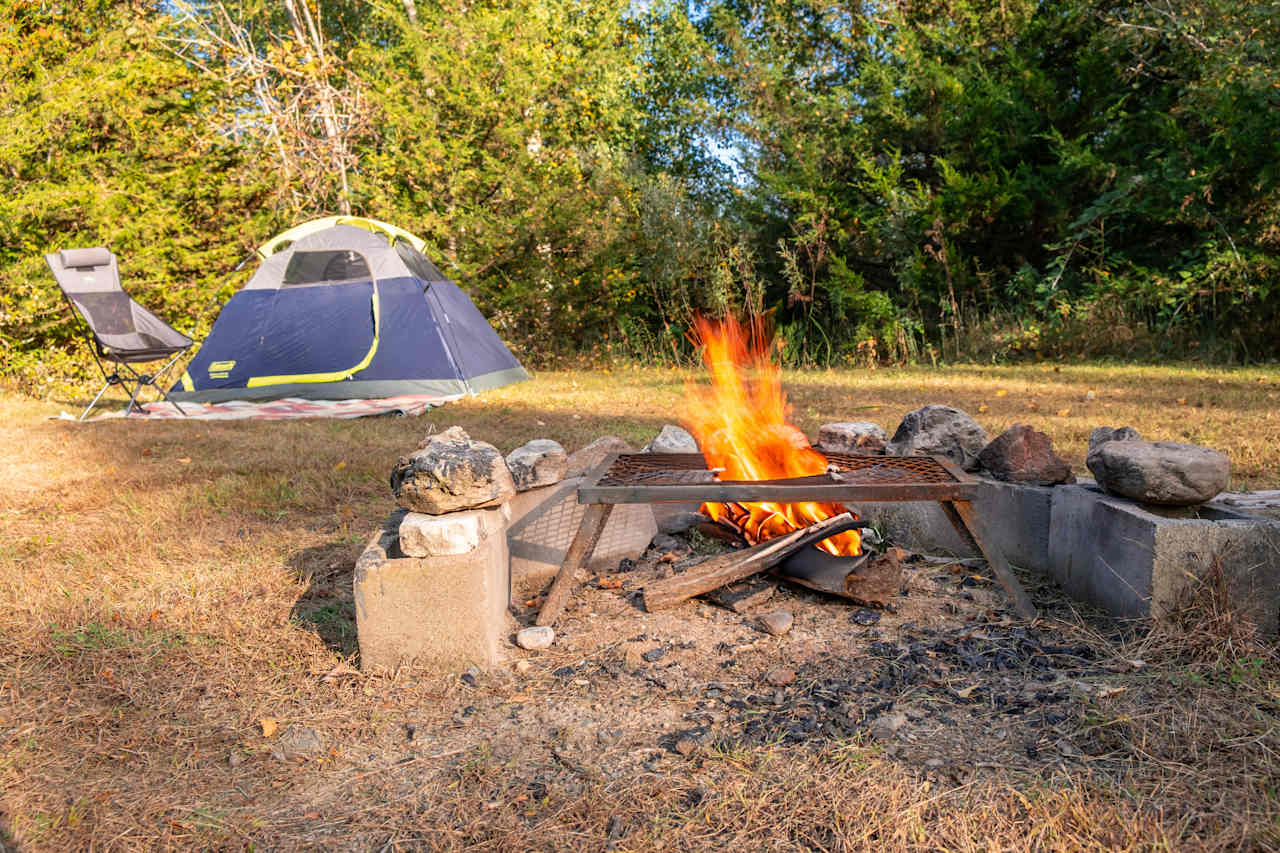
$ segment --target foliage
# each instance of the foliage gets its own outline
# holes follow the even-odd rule
[[[1265,4],[1225,0],[903,0],[870,6],[831,0],[714,0],[701,4],[515,0],[416,2],[336,0],[93,0],[78,7],[14,0],[0,14],[0,371],[33,392],[76,369],[71,322],[40,256],[59,247],[107,244],[122,258],[127,287],[177,327],[207,331],[214,305],[244,278],[228,277],[250,249],[287,225],[344,210],[393,221],[425,237],[440,265],[461,283],[525,360],[537,364],[576,354],[683,361],[691,353],[685,333],[693,313],[755,312],[770,316],[792,364],[859,364],[964,358],[1000,359],[1075,354],[1258,360],[1280,355],[1280,136],[1274,132],[1280,73],[1272,64],[1280,21]]]

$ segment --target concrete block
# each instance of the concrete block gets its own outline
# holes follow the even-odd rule
[[[572,478],[555,485],[517,494],[511,502],[512,519],[508,534],[513,582],[531,585],[549,579],[558,571],[586,510],[585,505],[577,504],[576,491],[582,478]],[[653,508],[646,504],[620,504],[615,506],[587,568],[595,572],[614,570],[622,559],[640,557],[658,532]]]
[[[1280,628],[1280,522],[1248,517],[1215,507],[1159,508],[1108,495],[1090,486],[1066,486],[1053,489],[1052,524],[1049,554],[1050,571],[1070,594],[1095,604],[1119,617],[1159,619],[1194,581],[1220,560],[1232,607],[1255,622],[1264,635],[1274,637]]]
[[[1050,521],[1052,488],[983,480],[978,494],[973,502],[975,510],[984,521],[994,544],[1013,565],[1045,571],[1049,564]],[[936,502],[875,502],[849,506],[863,518],[875,522],[894,543],[914,551],[962,557],[979,556],[975,547],[959,534]]]
[[[405,556],[399,546],[398,533],[406,514],[403,509],[393,513],[369,542],[355,566],[354,591],[362,670],[389,672],[406,665],[442,673],[462,671],[471,666],[492,667],[500,662],[500,654],[511,629],[507,612],[510,583],[505,511],[501,508],[476,511],[479,537],[475,550],[460,554],[434,555],[420,558]]]

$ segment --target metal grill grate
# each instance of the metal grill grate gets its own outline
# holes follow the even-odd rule
[[[586,479],[579,492],[580,502],[626,503],[660,501],[877,500],[898,501],[971,499],[977,482],[944,457],[896,457],[831,453],[823,454],[829,463],[827,473],[807,477],[761,481],[730,481],[717,479],[717,472],[709,471],[701,454],[622,454],[605,462]]]
[[[962,481],[933,457],[894,457],[824,453],[830,466],[828,471],[837,475],[829,478],[825,475],[798,479],[754,482],[795,483],[837,482],[890,484],[953,483]],[[716,474],[707,469],[704,458],[699,454],[621,454],[597,482],[598,486],[671,485],[702,485],[720,482],[742,482],[717,480]]]

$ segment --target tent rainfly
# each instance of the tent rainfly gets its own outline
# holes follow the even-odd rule
[[[250,281],[225,304],[205,342],[169,395],[176,401],[215,402],[296,397],[311,399],[374,399],[409,394],[456,396],[491,389],[530,378],[466,294],[423,255],[424,241],[392,225],[358,217],[330,217],[302,224],[275,237],[257,250],[263,262]]]

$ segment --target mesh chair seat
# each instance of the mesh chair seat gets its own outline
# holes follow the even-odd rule
[[[82,421],[108,387],[114,384],[135,385],[126,414],[130,413],[143,385],[152,385],[168,400],[168,396],[155,380],[194,343],[190,337],[174,329],[131,298],[121,287],[116,257],[108,249],[70,249],[47,255],[46,259],[64,296],[84,325],[90,348],[107,382],[81,416]],[[163,360],[170,360],[153,375],[140,374],[127,365]],[[117,365],[113,373],[108,376],[103,360]],[[119,366],[124,366],[129,375],[121,376]]]

